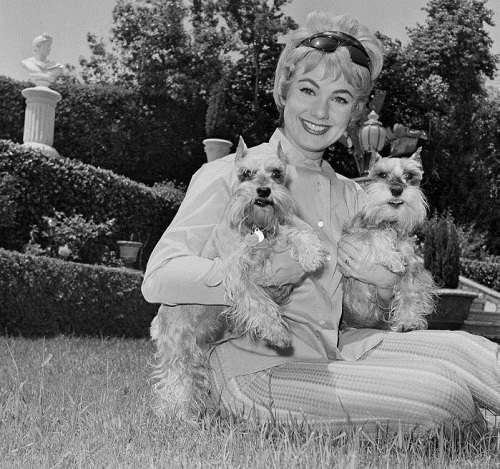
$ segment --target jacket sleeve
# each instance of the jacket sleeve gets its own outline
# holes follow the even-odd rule
[[[200,304],[225,304],[225,292],[222,283],[222,273],[219,259],[210,247],[210,238],[214,228],[221,220],[229,203],[233,174],[233,158],[227,157],[203,166],[193,177],[185,197],[172,223],[166,230],[154,249],[148,262],[142,286],[143,297],[149,302],[172,305],[189,303]]]

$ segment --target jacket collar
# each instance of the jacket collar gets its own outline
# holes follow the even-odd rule
[[[277,150],[279,142],[280,142],[289,164],[298,167],[304,167],[317,172],[322,172],[332,176],[336,174],[330,164],[326,161],[322,159],[320,165],[306,157],[303,153],[286,138],[280,128],[277,128],[271,137],[269,143]]]

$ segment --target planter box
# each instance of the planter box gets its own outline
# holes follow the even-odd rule
[[[120,256],[121,259],[127,267],[131,267],[136,262],[139,251],[142,247],[142,243],[138,242],[122,240],[117,242],[118,246],[119,246]]]
[[[464,325],[470,310],[471,305],[474,299],[478,297],[477,293],[469,291],[456,289],[438,289],[437,293],[438,295],[435,312],[428,317],[429,329],[435,329],[458,330]]]

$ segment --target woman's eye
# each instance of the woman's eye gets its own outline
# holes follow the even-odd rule
[[[308,87],[304,87],[299,90],[304,93],[309,95],[313,95],[314,93],[312,89]]]
[[[334,99],[333,100],[341,104],[348,104],[348,100],[341,96],[336,96],[332,98]]]

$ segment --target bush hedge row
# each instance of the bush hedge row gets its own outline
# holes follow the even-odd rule
[[[206,105],[203,100],[185,103],[160,95],[148,96],[146,91],[116,86],[86,85],[60,77],[50,86],[62,95],[61,101],[57,103],[53,146],[63,156],[107,169],[148,185],[165,180],[176,180],[187,183],[193,174],[206,160],[202,142],[205,137],[205,123]],[[32,83],[13,80],[0,75],[0,139],[6,139],[21,143],[23,137],[24,117],[26,104],[21,92],[24,88],[33,87]]]
[[[496,291],[500,292],[500,263],[467,259],[461,258],[461,275],[479,283]]]
[[[0,248],[0,333],[30,337],[69,334],[84,336],[111,336],[140,338],[148,336],[150,324],[159,306],[150,304],[144,300],[140,291],[142,276],[140,272],[121,268],[112,268],[68,262],[46,257],[33,256],[5,250]]]
[[[183,190],[156,190],[109,171],[66,158],[50,157],[6,140],[0,140],[0,206],[7,207],[5,215],[0,220],[0,246],[9,249],[20,250],[28,242],[32,225],[41,225],[43,216],[53,216],[55,212],[63,212],[69,215],[77,213],[100,224],[115,218],[115,235],[108,240],[115,246],[118,239],[132,239],[145,243],[142,252],[142,266],[148,258],[153,248],[172,219],[183,196]]]

